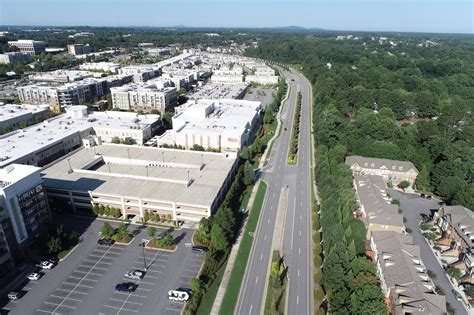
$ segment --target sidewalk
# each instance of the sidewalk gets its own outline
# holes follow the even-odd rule
[[[241,231],[229,255],[228,261],[225,269],[224,274],[222,279],[210,314],[213,315],[217,315],[220,309],[224,296],[230,277],[240,245],[241,240],[245,230],[247,219],[245,219],[242,226]],[[250,197],[248,203],[247,209],[251,211],[258,188],[261,185],[259,180],[254,186]]]

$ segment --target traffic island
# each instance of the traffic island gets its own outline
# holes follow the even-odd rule
[[[284,263],[283,257],[281,256],[279,251],[275,250],[273,252],[271,264],[271,271],[268,283],[268,289],[266,294],[264,311],[264,315],[281,314],[285,313],[285,309],[287,281],[287,268]]]

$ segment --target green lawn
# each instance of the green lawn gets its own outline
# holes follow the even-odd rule
[[[253,237],[249,235],[250,232],[254,233],[255,232],[265,195],[267,186],[265,182],[262,181],[257,191],[252,209],[249,215],[244,234],[242,238],[240,246],[233,269],[231,273],[229,281],[219,313],[223,315],[233,314],[234,312],[243,278],[247,264],[253,240]]]
[[[202,297],[201,302],[197,311],[197,315],[205,315],[210,314],[216,296],[223,276],[227,264],[227,260],[221,267],[217,273],[215,278],[205,295]]]

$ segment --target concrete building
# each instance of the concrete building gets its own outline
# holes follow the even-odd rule
[[[260,117],[261,103],[253,101],[225,99],[219,100],[209,100],[204,99],[196,101],[189,101],[176,109],[177,114],[172,119],[173,129],[166,131],[163,135],[158,138],[158,145],[178,145],[190,150],[195,145],[203,146],[206,149],[213,149],[221,151],[238,151],[244,146],[249,145],[252,141],[256,130],[260,122]]]
[[[36,235],[42,230],[50,218],[50,213],[46,195],[42,185],[42,180],[40,176],[40,168],[26,165],[13,164],[0,169],[0,274],[0,278],[3,272],[8,272],[13,266],[13,257],[20,258],[24,255],[23,249],[31,243]]]
[[[428,275],[420,255],[420,250],[419,246],[415,245],[410,235],[404,235],[394,232],[373,232],[371,239],[371,247],[375,255],[375,259],[377,270],[377,274],[380,280],[382,289],[388,302],[389,314],[403,315],[406,314],[446,314],[446,300],[444,296],[436,294],[434,285]]]
[[[141,83],[156,77],[160,75],[161,73],[161,67],[150,65],[132,65],[130,66],[126,66],[119,69],[119,73],[125,75],[132,75],[133,77],[133,81],[137,83]]]
[[[110,89],[113,105],[114,108],[118,108],[122,110],[129,110],[149,112],[154,111],[158,111],[163,115],[165,111],[172,108],[177,102],[178,95],[175,87],[168,87],[160,88],[155,84],[150,83],[146,84],[131,84]]]
[[[145,211],[153,212],[176,221],[190,221],[197,222],[213,213],[221,203],[229,186],[237,166],[235,154],[228,154],[141,147],[131,147],[123,145],[100,145],[94,147],[81,149],[42,170],[43,178],[50,202],[52,208],[68,209],[74,212],[90,212],[93,204],[107,206],[120,210],[124,218],[137,217],[143,219]]]
[[[63,83],[73,82],[82,80],[88,78],[92,78],[94,75],[94,73],[88,71],[68,70],[54,70],[56,71],[42,72],[36,73],[28,76],[29,80],[34,81],[42,82]]]
[[[121,64],[109,62],[96,62],[94,63],[86,63],[79,65],[79,69],[83,70],[92,71],[98,71],[106,73],[112,73],[116,74],[119,73],[120,65]]]
[[[348,156],[346,159],[346,163],[350,168],[354,175],[365,174],[382,176],[385,181],[390,181],[395,185],[403,181],[408,181],[413,185],[419,172],[411,162],[374,158],[370,158],[359,156]]]
[[[264,75],[246,75],[245,77],[245,81],[262,85],[273,85],[278,84],[279,78],[279,77],[274,75],[270,76]]]
[[[370,238],[371,233],[378,231],[393,231],[399,233],[405,233],[405,227],[403,221],[403,215],[398,210],[398,205],[390,203],[392,199],[388,196],[386,191],[387,187],[386,182],[382,176],[368,175],[356,175],[354,178],[354,187],[356,191],[357,201],[359,208],[355,213],[356,217],[360,218],[365,224],[367,228],[367,238]]]
[[[79,32],[72,35],[69,35],[69,38],[77,39],[84,38],[91,38],[95,37],[95,34],[90,32]]]
[[[156,57],[167,56],[171,55],[174,50],[171,48],[148,48],[150,49],[146,49],[146,51],[149,56]]]
[[[91,52],[91,48],[90,48],[89,44],[83,45],[85,44],[71,44],[66,46],[69,54],[76,56],[76,55],[80,55],[87,54]]]
[[[234,84],[244,82],[244,78],[243,71],[242,67],[233,65],[235,66],[231,67],[226,67],[224,66],[218,69],[214,69],[212,73],[211,80],[213,83]]]
[[[12,64],[19,61],[25,61],[27,62],[31,60],[31,55],[25,53],[19,52],[6,52],[8,53],[0,54],[0,64]]]
[[[441,259],[446,262],[446,268],[454,267],[462,271],[463,275],[459,282],[465,282],[474,284],[474,259],[473,255],[474,249],[474,214],[471,209],[461,206],[442,206],[434,215],[435,223],[441,231],[441,237],[435,241],[435,244],[441,248]]]
[[[11,47],[14,47],[20,50],[20,52],[30,55],[36,55],[45,52],[45,42],[42,41],[26,40],[21,39],[23,40],[13,41],[8,41],[8,45]]]
[[[83,140],[96,135],[102,137],[104,142],[111,142],[115,136],[124,141],[129,137],[136,143],[140,145],[154,135],[160,123],[158,115],[139,115],[135,113],[109,112],[95,112],[88,114],[85,106],[73,106],[66,109],[66,113],[44,121],[38,124],[0,136],[0,168],[13,163],[39,166],[43,166],[82,146]]]
[[[6,133],[6,132],[29,126],[44,120],[50,117],[51,113],[48,105],[40,105],[36,106],[32,105],[27,105],[7,104],[0,107],[0,134]]]

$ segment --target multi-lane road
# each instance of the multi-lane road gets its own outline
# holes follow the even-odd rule
[[[313,312],[311,262],[312,264],[311,237],[311,218],[310,133],[311,124],[310,119],[311,101],[310,88],[305,78],[300,74],[294,72],[282,71],[291,88],[289,96],[283,105],[281,116],[283,132],[275,141],[268,164],[262,171],[262,178],[268,185],[264,203],[238,301],[236,310],[236,314],[260,314],[263,308],[265,286],[268,280],[268,269],[271,257],[273,233],[284,233],[283,250],[283,255],[289,270],[289,293],[287,306],[288,314],[309,314]],[[297,165],[287,165],[287,156],[297,95],[299,90],[302,94],[302,102],[299,140],[298,161]],[[282,189],[288,187],[289,193],[284,226],[275,226],[278,206]]]

